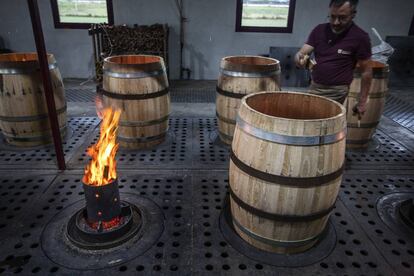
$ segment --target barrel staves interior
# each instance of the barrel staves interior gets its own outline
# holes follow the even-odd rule
[[[11,53],[11,54],[0,54],[0,127],[6,141],[12,145],[25,147],[36,146],[47,144],[52,142],[52,136],[44,90],[40,72],[40,67],[36,53]],[[65,93],[60,72],[57,66],[56,60],[52,54],[48,54],[47,56],[58,119],[60,130],[62,135],[66,133],[66,104]]]
[[[279,61],[275,59],[257,56],[229,56],[222,59],[220,65],[220,74],[217,86],[216,109],[216,114],[218,121],[218,126],[219,136],[222,141],[227,144],[231,144],[236,123],[237,112],[240,106],[241,98],[246,95],[251,93],[263,91],[273,91],[280,90],[280,65]]]
[[[358,66],[354,72],[354,78],[350,86],[350,91],[348,96],[347,109],[347,120],[348,124],[347,143],[347,148],[367,148],[379,122],[383,112],[385,104],[385,100],[388,90],[388,85],[389,65],[375,61],[371,61],[371,64],[373,77],[370,89],[365,113],[359,119],[357,115],[353,113],[352,108],[357,104],[361,89],[361,73]]]
[[[310,248],[321,239],[339,191],[344,163],[346,127],[345,107],[324,97],[294,92],[264,92],[249,95],[243,98],[239,111],[232,145],[229,178],[231,212],[235,229],[242,238],[255,247],[272,252],[288,254],[302,252]]]
[[[170,98],[168,88],[168,81],[165,67],[163,59],[159,56],[141,55],[125,55],[123,56],[115,56],[104,59],[103,91],[102,89],[104,102],[106,105],[118,108],[122,110],[118,132],[118,141],[122,147],[138,149],[151,147],[164,142],[168,129],[168,122],[170,111]]]

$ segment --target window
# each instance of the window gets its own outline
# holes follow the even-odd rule
[[[292,33],[295,4],[295,0],[237,0],[236,28],[236,32],[269,32]]]
[[[112,0],[51,0],[52,11],[54,20],[55,28],[68,28],[85,29],[89,28],[91,23],[105,23],[113,25],[113,17]]]

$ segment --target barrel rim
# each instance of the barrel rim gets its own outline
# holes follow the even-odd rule
[[[253,55],[237,55],[235,56],[227,56],[222,58],[222,61],[225,61],[233,64],[242,65],[249,65],[262,66],[266,67],[269,66],[280,65],[280,61],[276,59],[268,57],[259,56]],[[274,62],[267,64],[248,64],[238,63],[231,61],[231,59],[235,59],[238,58],[254,58],[272,61]]]
[[[38,68],[40,67],[38,59],[21,60],[17,61],[9,60],[2,60],[2,58],[4,58],[8,56],[18,56],[30,55],[37,59],[38,54],[36,53],[38,52],[18,52],[16,53],[8,53],[0,54],[0,69],[21,69],[22,67],[27,68]],[[51,64],[55,64],[56,60],[53,54],[49,53],[47,53],[47,57],[49,65]]]
[[[251,112],[255,114],[259,114],[265,118],[274,119],[291,122],[319,122],[323,121],[340,119],[342,117],[346,116],[346,110],[344,106],[340,104],[335,101],[322,96],[314,95],[312,94],[293,91],[266,91],[262,92],[258,92],[249,94],[242,98],[242,102],[241,105],[247,108]],[[324,118],[318,119],[295,119],[280,117],[272,116],[261,112],[254,109],[249,105],[247,104],[247,100],[251,97],[264,94],[295,94],[307,96],[320,98],[322,100],[328,101],[334,104],[340,108],[341,112],[335,116],[331,117]]]
[[[389,66],[387,63],[383,63],[379,61],[373,60],[371,59],[370,61],[371,69],[374,75],[375,74],[388,73],[390,70]],[[360,74],[361,72],[359,65],[360,64],[357,64],[354,70],[354,74]]]
[[[157,64],[165,62],[164,61],[163,57],[155,55],[134,55],[128,54],[130,55],[116,55],[105,58],[104,61],[106,63],[109,65],[150,65]],[[148,57],[155,58],[159,59],[155,62],[141,63],[121,63],[113,61],[111,61],[116,59],[123,58],[127,58],[129,57]]]

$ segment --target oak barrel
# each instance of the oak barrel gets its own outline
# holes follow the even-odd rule
[[[251,245],[266,251],[287,254],[302,252],[310,248],[323,236],[325,227],[339,191],[344,164],[346,128],[346,112],[343,106],[327,98],[308,94],[292,92],[263,92],[249,95],[243,98],[239,109],[232,147],[229,174],[230,205],[234,227],[240,236]]]
[[[389,65],[375,61],[371,61],[372,71],[373,77],[370,89],[365,113],[362,115],[358,124],[358,116],[352,113],[352,109],[358,101],[361,88],[361,72],[359,67],[356,68],[354,72],[354,78],[350,86],[350,90],[347,103],[347,120],[348,124],[347,141],[347,148],[367,148],[379,122],[384,109],[386,97],[388,90],[388,85]]]
[[[280,90],[280,64],[278,60],[271,58],[256,56],[230,56],[222,58],[220,66],[220,75],[218,79],[216,98],[216,114],[218,121],[218,129],[220,140],[227,144],[231,144],[236,123],[237,112],[240,106],[241,98],[247,94],[263,91],[273,91]]]
[[[52,142],[52,134],[48,116],[48,110],[40,71],[40,67],[36,53],[11,53],[0,55],[0,125],[4,138],[9,144],[20,147],[26,147],[44,145]],[[65,93],[60,72],[57,66],[56,60],[52,54],[47,54],[52,85],[53,92],[61,135],[66,134],[66,106]]]
[[[168,88],[168,81],[163,58],[158,56],[144,55],[122,55],[118,56],[109,57],[104,60],[103,89],[102,91],[104,104],[111,106],[120,108],[122,110],[118,132],[118,141],[122,147],[138,149],[142,149],[154,146],[164,141],[168,130],[168,122],[170,111],[170,98]]]

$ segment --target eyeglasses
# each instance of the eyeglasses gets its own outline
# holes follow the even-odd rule
[[[352,15],[352,14],[344,16],[342,15],[337,16],[335,15],[328,15],[327,17],[329,21],[334,22],[337,20],[341,23],[343,23],[347,22]]]

